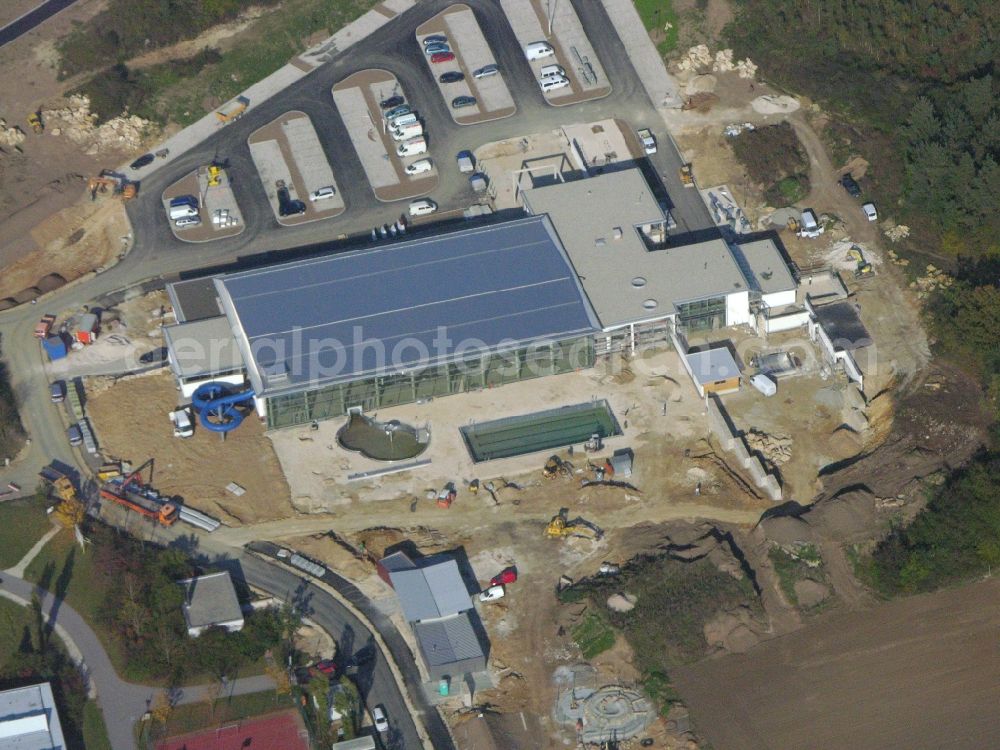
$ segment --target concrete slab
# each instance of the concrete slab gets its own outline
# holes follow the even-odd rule
[[[248,140],[250,151],[276,220],[283,225],[290,226],[334,217],[344,212],[345,206],[331,168],[309,117],[301,112],[293,111],[284,114],[251,134]],[[293,216],[279,215],[278,182],[288,187],[290,198],[303,201],[306,205],[306,212]],[[321,187],[333,187],[336,192],[332,198],[313,203],[309,199],[310,193]]]
[[[424,38],[430,35],[443,34],[448,37],[450,46],[456,59],[448,63],[432,64],[429,57],[424,57],[436,81],[443,72],[458,71],[464,73],[465,79],[460,82],[448,84],[437,83],[439,91],[444,99],[453,120],[459,125],[467,125],[509,117],[516,112],[516,106],[501,72],[495,76],[477,80],[473,78],[472,72],[484,66],[497,62],[471,8],[463,4],[451,6],[417,28],[416,32],[417,42],[422,50]],[[451,107],[451,101],[458,96],[474,96],[478,105],[457,110]]]
[[[397,144],[387,132],[378,102],[394,95],[406,96],[393,73],[379,69],[367,69],[358,72],[335,84],[332,90],[332,96],[350,135],[352,143],[361,161],[376,198],[381,201],[390,202],[426,195],[438,186],[438,174],[436,168],[419,175],[407,175],[404,168],[412,162],[429,157],[429,153],[403,158],[396,155]]]
[[[501,0],[501,5],[522,48],[534,42],[546,41],[553,47],[555,55],[528,63],[538,79],[542,66],[556,64],[564,67],[571,86],[544,94],[546,101],[553,106],[565,106],[608,96],[612,92],[612,87],[575,11],[569,2],[554,3],[550,35],[549,31],[548,5],[545,0]]]
[[[209,185],[210,180],[207,165],[186,175],[168,187],[163,193],[161,198],[165,213],[169,214],[169,205],[171,200],[182,195],[195,195],[198,199],[201,224],[194,226],[178,227],[173,221],[169,221],[171,230],[178,239],[188,242],[205,242],[235,236],[243,232],[245,227],[242,215],[231,187],[228,175],[223,169],[220,173],[217,185]],[[213,216],[220,220],[213,220]]]

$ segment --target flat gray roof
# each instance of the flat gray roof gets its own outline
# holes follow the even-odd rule
[[[235,589],[227,570],[180,581],[185,590],[185,599],[184,612],[188,627],[196,628],[242,620],[243,614],[236,595]]]
[[[65,742],[50,683],[46,682],[30,686],[12,689],[0,692],[0,750],[65,750]]]
[[[835,351],[852,351],[866,347],[873,343],[870,334],[861,320],[853,303],[845,301],[815,307],[814,314],[833,344]]]
[[[639,169],[612,172],[588,178],[526,190],[522,194],[525,207],[532,214],[549,216],[600,320],[605,329],[675,314],[676,304],[720,296],[747,290],[747,283],[722,237],[690,245],[650,250],[636,228],[666,221],[664,214]]]
[[[740,376],[740,371],[738,365],[727,347],[719,347],[690,353],[685,356],[697,382],[703,385]]]
[[[407,621],[411,622],[447,617],[472,608],[471,597],[460,574],[456,561],[448,560],[417,569],[390,571],[390,579],[397,595]]]
[[[235,339],[228,319],[224,315],[164,327],[163,331],[166,343],[171,353],[170,362],[171,368],[177,377],[186,378],[237,371],[244,367],[243,358]]]
[[[479,354],[485,349],[503,351],[543,340],[560,340],[591,334],[601,329],[550,223],[546,217],[530,218],[236,273],[216,278],[216,288],[246,362],[250,379],[258,395],[272,395],[379,374],[403,372]]]
[[[785,260],[773,239],[767,238],[735,245],[733,249],[736,260],[753,289],[765,294],[794,290],[797,286]]]
[[[465,660],[484,657],[482,647],[473,627],[468,613],[462,613],[446,619],[417,623],[413,629],[425,662],[429,666],[440,666]]]
[[[168,296],[173,305],[176,318],[179,323],[199,320],[218,316],[223,312],[217,298],[214,283],[214,275],[171,283],[167,285]]]

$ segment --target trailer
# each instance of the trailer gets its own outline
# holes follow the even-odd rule
[[[34,336],[43,340],[47,338],[56,320],[56,316],[52,314],[45,314],[36,325],[34,332]]]
[[[637,131],[637,134],[642,145],[644,152],[648,155],[655,154],[658,149],[655,137],[648,128],[644,128]]]
[[[178,520],[177,508],[173,503],[162,500],[157,492],[142,483],[142,472],[147,467],[151,468],[153,463],[150,459],[123,479],[120,477],[112,479],[103,485],[100,491],[100,497],[133,511],[164,526],[171,526]]]
[[[249,106],[250,100],[244,96],[239,96],[215,112],[216,116],[221,124],[227,124],[234,121],[243,115]]]

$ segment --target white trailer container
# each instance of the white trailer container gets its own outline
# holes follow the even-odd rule
[[[776,394],[777,387],[775,381],[765,374],[760,373],[752,376],[750,379],[750,384],[766,397],[770,397]]]

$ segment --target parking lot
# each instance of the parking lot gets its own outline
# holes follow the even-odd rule
[[[400,200],[428,194],[438,185],[436,164],[429,171],[414,175],[406,174],[406,167],[418,161],[430,158],[427,152],[410,156],[399,156],[397,150],[399,143],[393,139],[382,116],[381,102],[395,96],[401,97],[416,110],[416,104],[409,101],[393,73],[379,69],[366,69],[358,72],[335,84],[332,89],[333,99],[364,169],[369,183],[377,199],[387,202]],[[430,136],[425,132],[422,136],[430,146]]]
[[[605,97],[611,93],[612,87],[573,7],[570,2],[551,2],[547,0],[501,0],[501,5],[514,32],[523,48],[535,42],[546,42],[555,50],[553,55],[529,62],[536,78],[540,77],[542,66],[557,65],[562,67],[571,85],[544,93],[546,101],[552,106],[563,106]],[[552,12],[551,25],[547,15]]]
[[[168,222],[175,237],[186,242],[204,242],[236,236],[244,231],[245,225],[226,171],[205,165],[186,175],[165,189],[161,200],[164,212],[170,217],[170,201],[183,196],[193,196],[198,202],[198,222],[179,227],[173,219]]]
[[[310,118],[301,111],[288,112],[252,133],[248,139],[251,155],[275,217],[281,225],[294,225],[333,217],[343,213],[345,205],[333,173]]]
[[[516,107],[502,72],[475,79],[474,72],[488,66],[496,66],[496,60],[472,10],[466,5],[458,4],[450,7],[417,28],[416,33],[417,41],[423,51],[427,37],[445,36],[455,59],[447,62],[433,63],[429,54],[424,56],[452,118],[458,125],[469,125],[508,117],[516,113]],[[477,102],[471,106],[456,108],[451,103],[459,96],[473,97]],[[442,83],[439,76],[447,73],[460,73],[465,77],[458,82]]]

